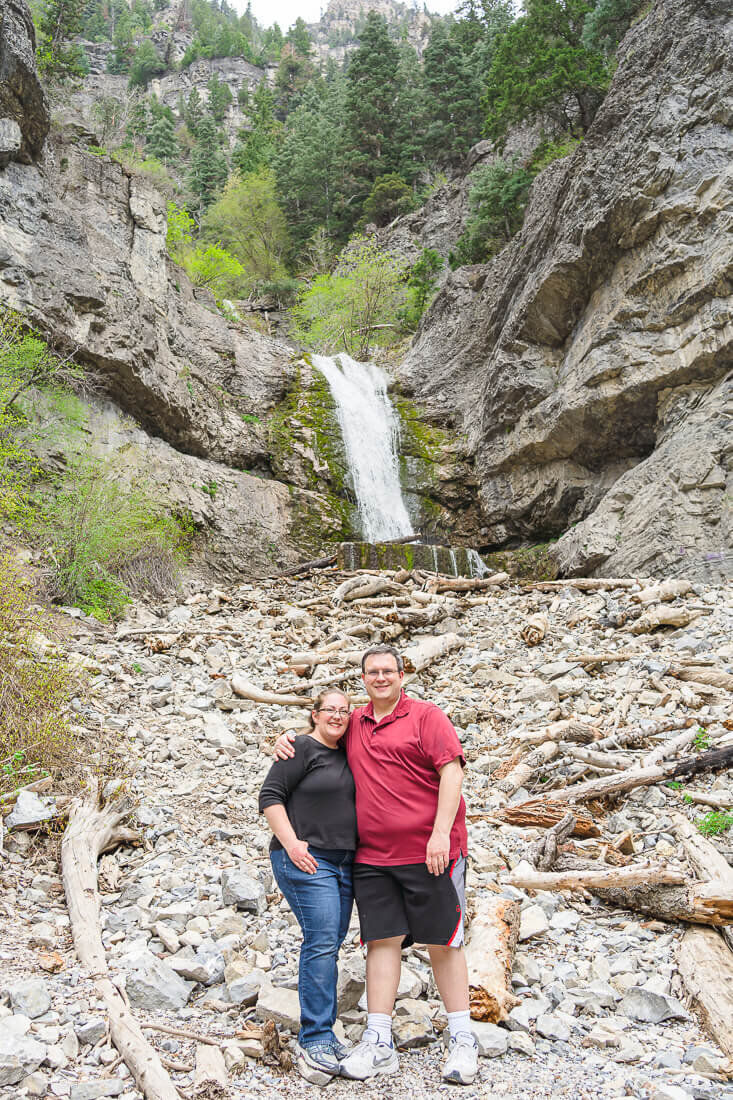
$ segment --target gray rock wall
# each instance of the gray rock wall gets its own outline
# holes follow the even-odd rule
[[[564,571],[665,571],[681,560],[687,573],[708,570],[715,554],[722,570],[730,566],[730,507],[729,394],[720,384],[733,365],[732,260],[733,32],[727,0],[658,0],[643,22],[632,28],[621,47],[612,88],[585,140],[571,157],[551,165],[535,183],[522,232],[489,266],[456,270],[436,300],[401,371],[401,383],[434,415],[461,423],[469,432],[469,451],[475,459],[487,544],[557,535],[582,519],[583,526],[562,539],[557,554]],[[648,498],[664,499],[673,525],[640,507],[613,510],[613,486],[648,487]],[[682,450],[701,467],[720,469],[725,489],[684,489],[675,469]],[[707,414],[694,415],[683,395],[691,385]],[[613,512],[622,530],[609,541],[608,516]],[[670,423],[666,410],[679,410]]]

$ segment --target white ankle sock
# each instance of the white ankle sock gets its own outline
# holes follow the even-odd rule
[[[471,1034],[470,1014],[470,1010],[460,1011],[447,1013],[448,1024],[451,1038],[455,1037],[460,1033],[466,1033]]]
[[[377,1042],[392,1046],[392,1026],[391,1015],[378,1013],[368,1013],[367,1022],[367,1030],[376,1033],[377,1037]]]

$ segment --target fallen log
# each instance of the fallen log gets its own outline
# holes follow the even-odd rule
[[[725,858],[712,843],[696,829],[682,813],[673,813],[672,817],[674,833],[682,844],[687,858],[699,878],[704,882],[714,879],[733,887],[733,869]],[[733,949],[733,930],[726,928],[722,933],[729,948]]]
[[[718,795],[692,791],[685,788],[685,799],[697,804],[716,809],[724,810],[733,807],[733,794],[722,794]]]
[[[545,832],[544,836],[530,846],[529,851],[529,860],[538,871],[549,871],[557,859],[559,852],[559,844],[570,837],[575,830],[576,820],[572,812],[568,811],[559,822]]]
[[[562,719],[536,731],[526,731],[518,735],[519,740],[524,744],[540,744],[549,740],[578,742],[587,744],[594,741],[597,737],[599,732],[597,728],[574,719]]]
[[[110,803],[100,808],[98,780],[92,778],[87,801],[75,800],[61,846],[62,875],[75,950],[82,967],[95,979],[96,993],[105,1004],[109,1017],[110,1037],[124,1060],[143,1095],[149,1100],[180,1100],[179,1095],[154,1048],[146,1040],[138,1023],[109,977],[108,963],[102,941],[99,920],[100,903],[97,880],[97,861],[101,853],[117,844],[121,823],[129,811],[129,804],[122,802]]]
[[[465,639],[455,633],[449,633],[443,635],[422,637],[415,645],[406,648],[402,653],[405,671],[412,673],[418,672],[425,668],[434,661],[455,649],[462,648],[466,643]]]
[[[520,922],[520,904],[516,901],[484,894],[478,902],[478,909],[471,922],[469,939],[466,948],[466,959],[469,977],[470,1011],[472,1019],[498,1023],[508,1018],[509,1012],[520,1002],[511,991],[511,978]]]
[[[366,574],[360,574],[350,578],[337,588],[331,595],[331,602],[336,608],[345,602],[352,602],[357,599],[385,594],[392,595],[405,595],[404,587],[382,576]]]
[[[277,578],[283,578],[291,576],[295,576],[313,570],[325,568],[336,563],[337,559],[336,554],[311,560],[290,568],[277,574]]]
[[[644,605],[672,600],[685,595],[692,590],[692,585],[689,580],[681,579],[665,581],[643,589],[639,592],[632,595],[631,599]]]
[[[681,778],[720,768],[729,768],[733,762],[733,745],[725,748],[708,751],[676,762],[661,763],[652,767],[635,769],[572,786],[557,789],[554,793],[556,797],[564,799],[571,803],[615,795],[644,786],[656,784],[663,780]]]
[[[457,605],[450,607],[446,604],[436,604],[426,607],[401,610],[396,609],[386,613],[385,619],[390,622],[397,622],[411,630],[424,628],[428,626],[433,626],[448,616],[454,617],[462,614]]]
[[[509,580],[509,575],[503,571],[486,578],[454,578],[440,575],[429,581],[428,591],[439,593],[448,591],[455,592],[470,592],[486,590],[502,584]]]
[[[637,635],[650,633],[659,628],[666,627],[680,628],[688,625],[701,616],[705,612],[689,610],[683,606],[675,607],[664,605],[660,605],[650,609],[643,614],[628,628],[632,634]]]
[[[523,861],[503,880],[511,885],[524,890],[566,890],[591,889],[594,893],[603,888],[609,890],[617,886],[621,888],[653,883],[669,885],[682,885],[685,881],[685,876],[679,872],[666,867],[648,862],[618,868],[572,869],[549,872],[537,872],[527,861]]]
[[[545,799],[528,800],[518,806],[505,806],[495,815],[506,823],[518,827],[538,827],[545,828],[555,826],[567,813],[569,808],[568,803]],[[582,838],[600,837],[601,832],[588,811],[580,807],[573,807],[572,811],[575,823],[572,835]]]
[[[544,639],[549,625],[547,615],[541,613],[537,613],[529,617],[521,631],[521,635],[522,639],[528,647],[534,647],[540,644]]]
[[[639,650],[621,650],[619,651],[613,651],[601,652],[593,654],[584,654],[573,656],[567,658],[568,663],[575,663],[586,667],[609,663],[621,663],[638,658],[641,654]]]
[[[733,676],[721,670],[711,668],[707,666],[689,666],[675,665],[670,667],[668,674],[680,680],[720,688],[733,692]]]
[[[661,884],[656,886],[653,879],[647,879],[647,885],[637,885],[629,889],[627,884],[605,888],[600,883],[592,888],[594,893],[608,904],[637,911],[664,921],[682,921],[687,923],[711,925],[720,927],[733,924],[733,886],[717,881],[703,883],[695,882],[677,886]]]
[[[219,1047],[208,1044],[199,1043],[196,1048],[196,1061],[194,1077],[194,1096],[207,1100],[226,1100],[230,1095],[228,1076],[222,1051]]]
[[[512,795],[529,781],[535,773],[540,770],[561,752],[557,742],[549,740],[544,742],[526,756],[503,778],[496,782],[495,788],[508,797]]]
[[[684,983],[693,998],[708,1029],[722,1049],[729,1057],[733,1057],[733,954],[713,929],[695,926],[685,933],[680,946],[678,958],[679,970]]]
[[[238,675],[234,675],[230,681],[233,692],[240,697],[260,703],[287,706],[312,706],[313,701],[310,696],[280,694],[262,690]]]
[[[608,771],[618,771],[632,768],[637,762],[634,758],[630,757],[580,748],[571,744],[567,745],[561,743],[562,751],[568,756],[577,761]]]
[[[650,767],[662,762],[666,759],[676,755],[681,749],[685,748],[694,740],[697,731],[693,726],[674,738],[658,747],[650,753],[645,756],[641,762],[643,767]]]
[[[533,582],[524,586],[532,590],[549,591],[557,591],[571,586],[579,591],[590,591],[620,589],[630,589],[639,583],[637,579],[623,578],[572,578],[563,580]]]

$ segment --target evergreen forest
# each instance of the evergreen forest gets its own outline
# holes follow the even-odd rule
[[[452,16],[430,16],[430,35],[420,57],[404,24],[387,22],[377,12],[365,10],[343,62],[320,59],[301,17],[284,33],[278,25],[261,28],[249,8],[241,15],[225,0],[131,0],[35,0],[39,68],[51,88],[85,80],[91,44],[107,43],[107,72],[127,78],[127,96],[101,96],[94,105],[99,144],[92,152],[109,153],[153,179],[169,199],[169,251],[198,285],[210,287],[218,302],[265,295],[286,306],[312,291],[317,280],[338,297],[364,254],[364,235],[420,207],[449,180],[466,174],[467,153],[478,142],[489,139],[494,157],[470,176],[469,215],[448,256],[427,249],[412,266],[396,260],[385,267],[402,288],[383,327],[414,331],[442,266],[487,261],[520,229],[533,178],[552,160],[572,152],[592,122],[613,76],[616,47],[633,20],[644,11],[637,0],[525,0],[519,8],[510,0],[463,0]],[[155,82],[164,75],[219,58],[244,59],[256,76],[234,87],[212,70],[203,95],[195,86],[172,106],[155,95]],[[507,136],[522,123],[535,127],[531,153],[523,158],[504,153]],[[155,34],[161,29],[187,31],[190,43],[177,61],[170,57],[171,34]],[[235,134],[225,125],[234,103],[240,123]]]

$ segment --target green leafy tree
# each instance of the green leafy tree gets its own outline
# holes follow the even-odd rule
[[[118,15],[112,38],[114,49],[109,59],[107,68],[109,72],[119,75],[128,72],[135,52],[135,37],[133,23],[129,9],[125,6]]]
[[[308,53],[301,53],[296,43],[286,39],[282,49],[280,61],[275,78],[276,100],[278,115],[283,120],[299,102],[305,88],[314,75],[314,69],[310,56],[310,43],[308,39]]]
[[[146,151],[164,164],[168,164],[177,159],[179,150],[177,145],[173,123],[167,117],[162,116],[153,123],[148,136]]]
[[[582,42],[586,49],[602,53],[607,56],[613,54],[629,27],[641,4],[641,0],[598,0],[593,10],[589,11],[585,19],[582,34]]]
[[[197,141],[191,156],[188,177],[189,188],[198,201],[200,211],[205,211],[225,184],[229,173],[226,159],[220,148],[219,137],[214,120],[210,115],[205,114],[198,126]]]
[[[152,78],[165,72],[165,65],[150,40],[146,39],[140,45],[134,55],[130,64],[128,79],[128,87],[133,88],[139,86],[145,88]]]
[[[99,139],[103,145],[121,126],[125,110],[122,101],[112,96],[102,96],[93,103],[92,112],[99,126]]]
[[[227,298],[236,298],[247,285],[246,273],[239,260],[221,246],[200,244],[184,254],[182,264],[193,284],[210,289],[218,301]]]
[[[44,76],[57,80],[82,75],[85,70],[81,48],[71,40],[81,31],[86,0],[47,0],[41,9],[38,19],[38,48],[37,52],[39,69]]]
[[[371,222],[380,227],[385,226],[396,217],[409,211],[413,204],[411,190],[402,178],[396,173],[387,173],[377,179],[363,206],[363,215],[366,222]]]
[[[213,74],[209,80],[207,87],[208,88],[209,98],[208,104],[210,113],[219,124],[224,120],[229,106],[233,102],[233,97],[230,89],[227,83],[220,80],[216,74]]]
[[[454,261],[458,263],[471,263],[484,262],[504,245],[521,227],[533,177],[529,170],[500,161],[474,174],[474,183],[469,194],[470,211],[465,230],[457,245]]]
[[[421,255],[411,268],[407,279],[408,295],[407,301],[403,314],[403,323],[410,332],[415,330],[437,286],[437,276],[446,263],[435,249],[424,249]]]
[[[351,58],[347,73],[347,124],[352,152],[352,169],[355,199],[364,201],[377,177],[396,169],[399,153],[395,137],[398,125],[399,76],[398,71],[400,57],[398,48],[390,38],[385,20],[374,11],[370,11],[363,31],[360,36],[360,45]]]
[[[245,280],[251,289],[287,276],[284,261],[289,245],[286,220],[277,200],[274,173],[266,168],[243,176],[237,174],[232,176],[222,194],[206,213],[202,223],[202,240],[224,247],[242,266]]]
[[[344,251],[334,273],[317,276],[311,286],[302,293],[292,312],[298,338],[309,347],[331,354],[342,349],[357,359],[367,359],[370,345],[377,339],[397,330],[406,295],[405,278],[407,264],[402,258],[379,248],[374,239],[356,236]]]
[[[575,134],[586,131],[607,90],[609,75],[604,57],[596,50],[586,49],[581,40],[585,18],[593,6],[588,0],[527,0],[526,15],[515,22],[498,42],[488,75],[484,103],[487,116],[485,132],[490,138],[499,139],[511,124],[544,113],[552,115],[563,129]]]

